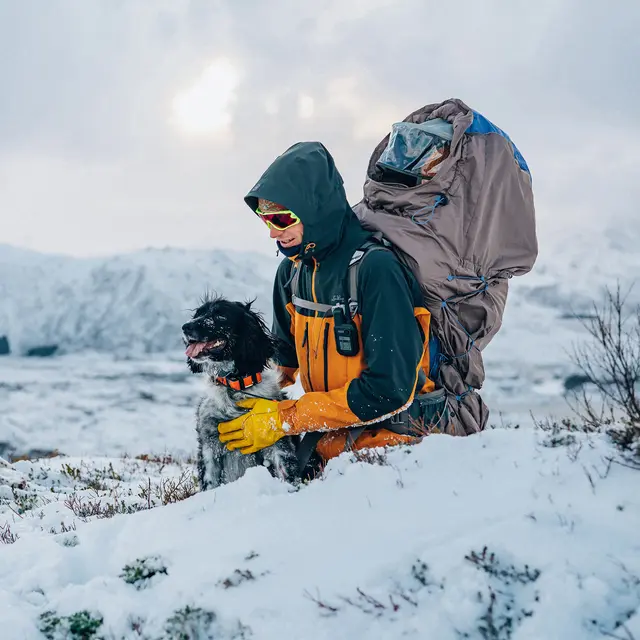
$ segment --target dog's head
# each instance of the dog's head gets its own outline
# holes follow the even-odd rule
[[[205,371],[216,375],[225,370],[227,375],[233,371],[244,376],[263,371],[269,360],[275,355],[276,347],[275,339],[268,330],[261,314],[251,309],[252,302],[244,303],[230,301],[220,297],[206,299],[195,311],[192,319],[182,326],[183,337],[186,347],[187,362],[192,372],[197,373]]]

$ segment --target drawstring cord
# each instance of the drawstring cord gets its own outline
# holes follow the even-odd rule
[[[479,289],[470,292],[466,294],[455,295],[441,301],[441,308],[444,309],[461,301],[476,295],[486,292],[488,288],[488,283],[485,276],[465,276],[447,275],[447,281],[460,280],[477,280],[485,284]],[[459,319],[457,313],[453,313],[455,320],[467,336],[469,341],[469,348],[462,354],[449,356],[450,358],[455,359],[461,358],[467,355],[475,345],[475,341],[469,332]]]
[[[428,224],[433,216],[437,207],[445,203],[446,201],[446,196],[438,195],[435,199],[433,205],[425,207],[412,214],[411,221],[419,225],[424,226]],[[422,215],[425,211],[429,211],[429,214],[425,220],[416,220],[416,216]]]

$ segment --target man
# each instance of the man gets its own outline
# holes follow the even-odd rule
[[[433,391],[434,385],[429,378],[428,340],[430,315],[423,305],[420,288],[410,271],[400,264],[393,252],[379,245],[365,253],[357,272],[357,310],[353,319],[349,310],[349,265],[355,253],[364,246],[375,245],[369,232],[361,227],[346,198],[343,181],[328,150],[318,142],[296,143],[272,163],[244,201],[266,223],[281,252],[287,257],[279,266],[274,287],[274,333],[282,344],[278,358],[284,386],[292,383],[299,373],[305,394],[297,400],[274,401],[261,399],[243,401],[249,413],[219,426],[220,440],[230,448],[249,454],[271,445],[285,435],[308,434],[302,441],[308,450],[312,443],[325,461],[345,450],[417,442],[407,418],[420,419],[412,404],[415,393]]]

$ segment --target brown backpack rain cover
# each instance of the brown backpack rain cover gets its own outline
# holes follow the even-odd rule
[[[422,286],[426,306],[432,314],[432,332],[439,339],[442,356],[437,382],[447,390],[451,420],[446,432],[456,435],[467,435],[485,429],[489,410],[475,390],[480,389],[485,378],[482,350],[499,331],[507,297],[509,278],[530,272],[537,256],[537,245],[531,175],[522,155],[504,132],[459,100],[451,99],[439,104],[428,105],[409,115],[404,122],[421,123],[432,118],[442,118],[454,125],[450,153],[433,179],[413,187],[379,182],[381,174],[375,164],[389,141],[389,135],[377,145],[370,159],[363,200],[353,208],[363,227],[383,234],[394,246],[401,259],[412,269]]]

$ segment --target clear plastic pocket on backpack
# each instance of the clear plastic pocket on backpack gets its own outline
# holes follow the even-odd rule
[[[393,125],[388,143],[375,165],[382,173],[384,182],[397,182],[411,187],[431,179],[437,173],[443,160],[449,155],[450,145],[453,133],[453,125],[442,119],[435,119],[420,123],[399,122]]]

